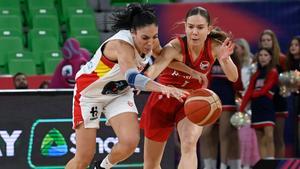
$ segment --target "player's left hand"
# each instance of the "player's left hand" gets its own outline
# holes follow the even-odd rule
[[[226,38],[225,40],[220,47],[218,52],[219,60],[224,60],[228,59],[233,52],[234,50],[235,45],[234,44],[230,39],[231,38]]]

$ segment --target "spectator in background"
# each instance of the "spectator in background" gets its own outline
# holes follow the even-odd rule
[[[89,51],[83,48],[80,48],[80,43],[74,38],[70,38],[66,40],[62,49],[62,51],[64,58],[61,62],[57,67],[51,81],[49,85],[49,88],[73,88],[75,84],[75,76],[81,67],[83,65],[90,59],[90,55]]]
[[[233,114],[237,111],[235,100],[235,96],[242,90],[242,83],[240,77],[235,83],[227,79],[226,75],[222,69],[220,64],[217,59],[213,65],[211,71],[209,75],[209,88],[213,91],[219,96],[222,103],[222,112],[217,124],[213,124],[209,126],[205,126],[201,140],[201,154],[204,158],[204,164],[207,169],[210,167],[215,168],[217,160],[218,144],[220,142],[220,160],[221,162],[220,169],[226,169],[228,165],[233,169],[240,169],[241,164],[240,155],[240,147],[239,143],[238,130],[230,123],[230,119]],[[239,70],[239,61],[234,52],[231,56],[231,58]],[[217,134],[213,133],[216,132]]]
[[[243,113],[248,103],[251,101],[251,106],[252,114],[251,119],[252,123],[251,126],[255,129],[258,142],[259,146],[260,155],[262,159],[274,159],[275,152],[274,147],[274,137],[275,115],[275,110],[273,102],[273,93],[276,87],[278,80],[278,74],[274,62],[274,58],[272,57],[272,53],[269,49],[263,48],[258,51],[257,62],[257,70],[251,77],[248,89],[243,97],[242,102],[239,110]]]
[[[292,38],[292,39],[289,46],[289,50],[287,56],[287,66],[288,70],[293,71],[300,71],[300,36],[296,36]],[[300,142],[300,102],[300,95],[299,88],[298,92],[293,92],[292,95],[292,108],[293,112],[297,113],[298,119],[298,152],[299,154]]]
[[[49,87],[49,83],[51,83],[47,80],[46,80],[42,81],[42,82],[39,87],[39,89],[47,89]]]
[[[241,72],[241,79],[243,84],[243,88],[246,89],[247,89],[249,82],[251,74],[251,66],[254,57],[250,50],[250,48],[249,44],[245,39],[241,38],[235,40],[235,52],[234,52],[238,59],[240,64]]]
[[[255,165],[258,161],[260,157],[259,156],[257,141],[257,136],[256,138],[255,130],[248,125],[245,125],[239,129],[240,148],[241,152],[240,156],[241,158],[241,163],[243,167],[243,169],[250,169],[250,167]],[[250,80],[251,74],[252,76],[254,66],[253,59],[254,57],[250,50],[249,44],[245,39],[241,38],[235,40],[235,53],[239,61],[241,69],[241,78],[243,85],[244,91],[242,92],[242,96],[248,87]],[[250,116],[252,111],[248,111]],[[238,99],[239,104],[241,100],[242,99]]]
[[[28,85],[27,76],[23,73],[20,72],[16,73],[13,77],[13,83],[15,87],[15,89],[28,89]]]
[[[285,97],[284,99],[279,93],[279,87],[278,83],[274,93],[273,101],[275,106],[276,116],[274,135],[275,141],[275,157],[280,158],[284,158],[285,156],[285,148],[284,135],[284,131],[285,121],[288,115],[287,105],[287,101]],[[277,69],[278,74],[286,70],[286,57],[285,55],[281,53],[279,44],[276,35],[272,30],[266,29],[261,34],[259,41],[259,47],[262,48],[270,49],[273,55],[273,60],[275,65]]]

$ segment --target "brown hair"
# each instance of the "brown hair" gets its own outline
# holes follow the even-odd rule
[[[274,61],[276,65],[279,65],[279,59],[281,51],[280,48],[278,40],[275,33],[271,30],[269,29],[267,29],[263,31],[260,35],[259,44],[259,48],[262,48],[261,42],[262,40],[262,36],[265,35],[269,35],[271,37],[272,41],[272,48],[271,48],[273,56]]]
[[[186,22],[187,20],[187,18],[191,16],[198,15],[199,15],[205,18],[209,26],[211,25],[211,20],[209,12],[204,8],[199,6],[197,7],[191,8],[187,13],[185,19]],[[221,28],[215,27],[210,33],[208,36],[209,37],[216,40],[216,41],[223,42],[229,35],[225,32],[220,29]]]

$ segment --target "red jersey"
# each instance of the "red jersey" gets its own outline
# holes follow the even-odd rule
[[[183,63],[186,63],[185,64],[193,69],[205,74],[209,72],[214,62],[214,57],[212,56],[211,49],[211,39],[207,38],[205,42],[204,48],[200,53],[197,59],[193,60],[192,56],[190,54],[189,50],[187,46],[187,40],[186,36],[182,36],[184,37],[178,37],[182,51],[183,59]],[[159,83],[161,83],[165,85],[171,85],[178,88],[191,89],[196,89],[201,88],[202,84],[196,79],[193,79],[189,74],[176,70],[170,68],[166,68],[160,75],[158,79]]]

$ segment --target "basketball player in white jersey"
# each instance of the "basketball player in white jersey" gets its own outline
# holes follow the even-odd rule
[[[159,84],[145,76],[141,73],[146,64],[150,60],[150,55],[156,55],[156,48],[160,49],[158,38],[158,29],[156,17],[153,10],[149,6],[137,4],[131,4],[123,11],[114,14],[114,19],[115,23],[113,28],[117,33],[102,44],[97,51],[90,62],[83,66],[76,76],[76,82],[73,101],[73,127],[76,132],[76,152],[75,157],[70,160],[66,166],[67,169],[86,169],[89,165],[94,156],[96,147],[96,132],[99,127],[99,119],[102,111],[103,112],[118,138],[118,143],[113,146],[112,150],[101,163],[96,163],[96,168],[109,169],[117,163],[126,159],[133,153],[139,142],[140,136],[137,113],[137,109],[134,102],[133,93],[130,86],[143,91],[148,91],[161,92],[169,97],[174,97],[181,101],[189,93],[173,87],[169,87]]]

